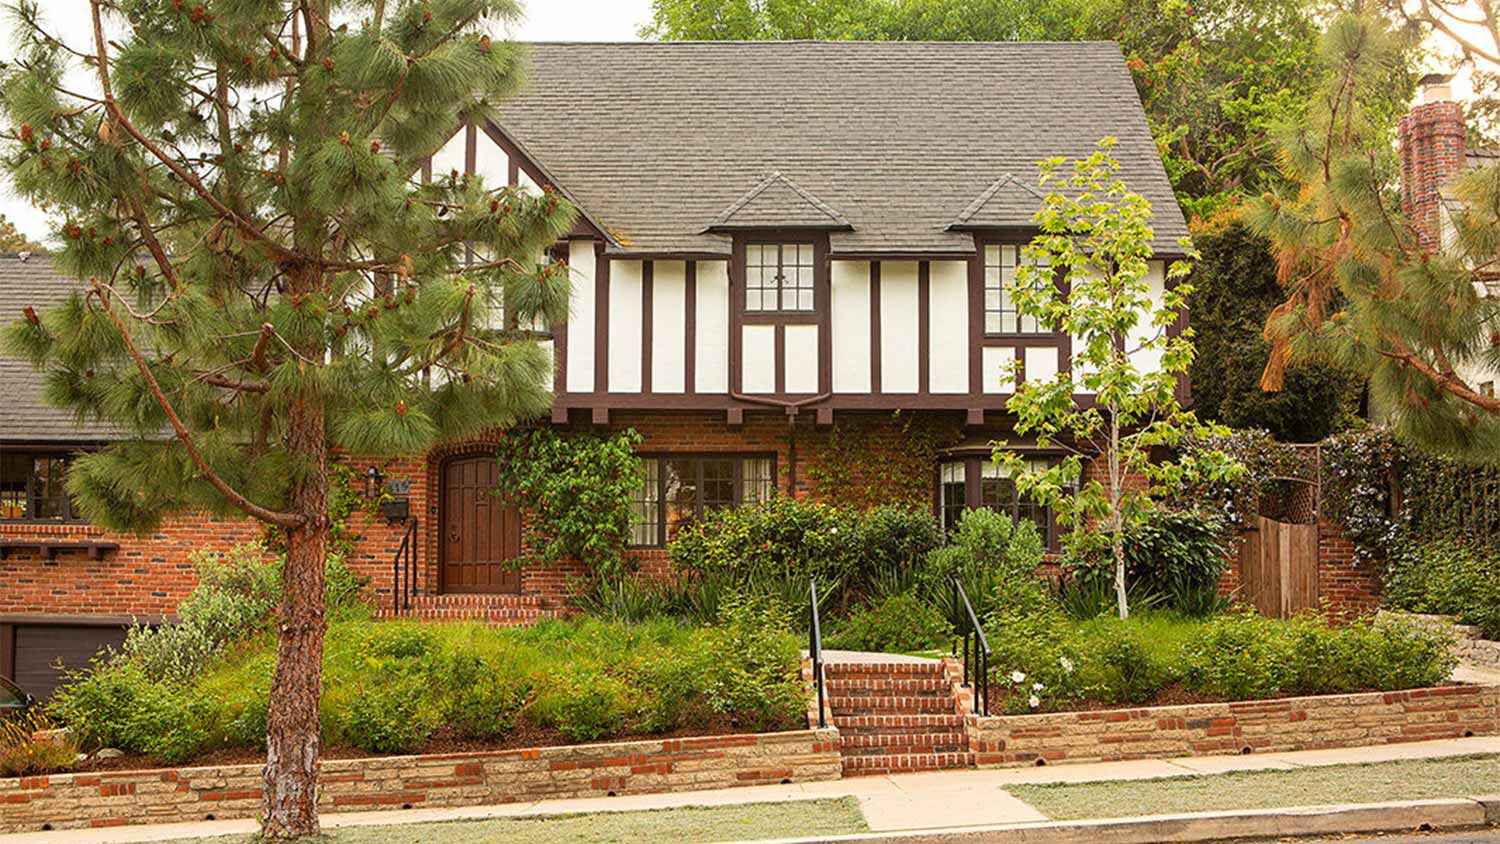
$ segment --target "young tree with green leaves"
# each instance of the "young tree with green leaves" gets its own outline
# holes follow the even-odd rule
[[[76,43],[46,28],[38,3],[25,0],[11,10],[20,56],[3,77],[3,164],[17,191],[62,217],[56,267],[84,281],[75,296],[43,313],[30,308],[4,333],[5,347],[47,373],[46,399],[85,418],[108,421],[133,436],[75,460],[66,483],[82,514],[108,528],[150,532],[169,513],[192,509],[246,515],[283,531],[286,548],[276,667],[269,704],[262,835],[272,840],[315,836],[325,559],[329,537],[329,464],[333,454],[405,455],[545,412],[548,356],[525,325],[563,320],[570,290],[565,268],[540,262],[540,255],[572,226],[573,213],[553,192],[537,195],[449,173],[420,184],[419,167],[465,119],[481,119],[522,81],[523,51],[486,33],[520,15],[514,0],[243,0],[202,4],[177,0],[91,0],[86,42]]]
[[[1281,132],[1281,159],[1293,189],[1252,199],[1245,211],[1249,224],[1273,243],[1286,299],[1273,313],[1265,329],[1273,348],[1261,380],[1266,389],[1279,389],[1287,365],[1306,360],[1328,360],[1368,376],[1371,395],[1390,412],[1395,431],[1431,448],[1468,454],[1493,462],[1500,453],[1500,399],[1481,390],[1466,372],[1500,372],[1500,299],[1484,293],[1500,250],[1500,166],[1474,167],[1455,181],[1447,214],[1452,230],[1441,245],[1425,245],[1415,224],[1401,213],[1388,134],[1369,119],[1365,104],[1379,95],[1389,67],[1398,60],[1408,34],[1394,31],[1378,18],[1342,16],[1331,23],[1323,41],[1324,88],[1307,106],[1305,117]]]
[[[1076,548],[1106,537],[1110,546],[1119,617],[1129,617],[1124,538],[1129,529],[1144,522],[1154,505],[1152,496],[1192,478],[1226,477],[1237,471],[1236,461],[1219,451],[1164,461],[1156,452],[1203,428],[1177,403],[1177,385],[1193,361],[1192,331],[1172,332],[1188,292],[1189,259],[1173,260],[1166,269],[1163,296],[1153,296],[1150,263],[1154,255],[1150,203],[1123,183],[1111,151],[1115,140],[1106,137],[1089,157],[1075,161],[1068,173],[1061,157],[1042,162],[1040,183],[1046,195],[1034,219],[1041,231],[1023,250],[1023,261],[1011,291],[1019,314],[1034,317],[1043,328],[1073,337],[1072,368],[1045,380],[1024,380],[1007,402],[1018,435],[1034,437],[1039,448],[1063,448],[1069,453],[1055,467],[1029,471],[1022,455],[997,442],[993,457],[1011,475],[1021,496],[1053,508],[1060,523],[1073,527],[1069,542]],[[1095,465],[1093,477],[1085,477],[1085,466]],[[1191,244],[1182,244],[1184,255],[1193,256]]]
[[[44,247],[32,241],[23,233],[4,215],[0,213],[0,252],[36,252],[43,251]]]

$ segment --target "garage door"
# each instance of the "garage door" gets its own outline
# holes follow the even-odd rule
[[[66,672],[87,666],[92,658],[107,646],[119,647],[125,639],[125,628],[120,626],[21,624],[13,626],[13,682],[38,699],[47,700],[61,683]]]

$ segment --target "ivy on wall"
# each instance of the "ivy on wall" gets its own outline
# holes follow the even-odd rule
[[[330,527],[327,550],[329,556],[348,560],[362,536],[354,531],[349,522],[351,515],[361,511],[373,516],[379,512],[380,498],[369,499],[363,492],[364,477],[342,463],[332,463],[330,473],[327,505]],[[263,531],[263,542],[267,549],[278,556],[285,554],[285,535],[281,528],[269,524]]]
[[[642,482],[642,464],[634,452],[642,437],[632,429],[618,432],[607,437],[578,433],[559,433],[549,427],[515,431],[501,439],[497,454],[499,469],[497,487],[529,515],[523,521],[523,547],[518,566],[573,558],[601,573],[616,573],[624,568],[624,550],[630,538],[633,496]]]
[[[839,507],[866,510],[886,503],[928,509],[933,499],[935,465],[941,449],[958,441],[959,429],[957,420],[939,417],[909,415],[896,411],[889,416],[839,421],[820,436],[812,451],[819,456],[807,466],[808,477],[814,482],[817,496],[822,502]]]

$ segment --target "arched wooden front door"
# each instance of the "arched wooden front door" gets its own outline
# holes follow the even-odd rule
[[[442,590],[448,593],[519,593],[521,589],[520,571],[511,562],[520,556],[521,526],[519,512],[492,494],[497,484],[498,469],[495,456],[487,454],[454,458],[444,463],[441,480],[441,507]]]

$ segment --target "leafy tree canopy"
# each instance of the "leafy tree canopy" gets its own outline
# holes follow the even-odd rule
[[[43,251],[45,247],[32,241],[1,213],[0,216],[0,252],[34,252]]]

